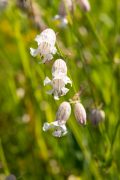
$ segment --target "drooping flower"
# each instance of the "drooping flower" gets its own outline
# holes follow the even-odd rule
[[[45,29],[41,34],[36,36],[35,40],[38,44],[38,48],[36,49],[30,48],[30,54],[35,57],[36,56],[39,54],[41,57],[42,58],[43,58],[42,62],[44,63],[51,60],[53,57],[53,53],[54,55],[57,51],[56,47],[55,46],[56,39],[56,35],[54,31],[52,29],[48,28],[49,29]]]
[[[91,122],[93,125],[97,125],[105,119],[105,112],[103,110],[97,109],[92,109],[91,114],[90,112],[90,117],[89,117]]]
[[[76,102],[74,105],[74,111],[75,117],[78,123],[79,123],[83,125],[87,124],[86,123],[86,112],[83,106],[80,102]]]
[[[49,129],[53,129],[53,131],[52,135],[56,137],[60,137],[65,135],[67,132],[67,130],[66,125],[65,125],[70,116],[71,112],[71,107],[69,103],[68,102],[64,102],[62,103],[61,103],[58,109],[56,116],[56,120],[54,122],[48,123],[44,123],[43,127],[43,131],[48,131]]]
[[[60,75],[61,74],[66,76],[67,74],[67,67],[65,61],[61,59],[57,59],[54,63],[52,67],[52,76],[55,77],[57,76],[55,75]]]
[[[57,74],[59,75],[56,75],[51,81],[47,76],[44,81],[44,85],[48,85],[48,84],[52,86],[53,89],[47,92],[48,94],[52,94],[54,95],[54,99],[57,100],[59,100],[60,95],[61,96],[63,96],[70,90],[64,86],[69,83],[70,84],[72,85],[72,82],[68,76],[65,76],[61,74],[62,75]]]
[[[73,4],[72,0],[61,0],[59,7],[58,13],[59,14],[55,15],[54,19],[57,20],[61,21],[60,22],[60,26],[59,24],[60,27],[65,27],[68,23],[67,14],[68,10],[70,13],[73,12]]]

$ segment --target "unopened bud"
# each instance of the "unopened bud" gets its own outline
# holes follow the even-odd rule
[[[66,102],[62,102],[64,103],[61,103],[58,109],[56,116],[56,121],[59,121],[60,124],[65,124],[68,119],[69,119],[71,112],[71,108],[70,103]]]
[[[88,0],[77,0],[77,1],[82,9],[85,11],[90,11],[91,7],[90,8],[90,4]]]
[[[75,117],[78,122],[79,123],[83,125],[87,124],[86,123],[86,112],[82,104],[78,102],[77,101],[74,105],[74,111]]]
[[[65,61],[61,59],[57,59],[54,63],[52,67],[52,74],[54,77],[59,74],[61,74],[66,75],[67,73],[67,67]]]
[[[93,125],[97,125],[97,124],[105,119],[105,112],[102,110],[97,109],[93,109],[91,112],[90,116],[90,120]]]
[[[73,12],[73,4],[72,0],[62,0],[59,7],[59,12],[58,13],[61,17],[65,17],[67,14],[67,10],[71,12],[72,10]]]

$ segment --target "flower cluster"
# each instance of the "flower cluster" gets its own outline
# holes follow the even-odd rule
[[[50,129],[54,130],[53,131],[53,136],[58,137],[64,136],[67,132],[66,123],[70,116],[71,112],[71,105],[69,104],[73,103],[74,107],[74,112],[76,120],[81,124],[84,125],[86,124],[86,112],[82,104],[80,103],[79,98],[79,93],[76,94],[70,102],[62,102],[59,107],[56,116],[55,121],[50,123],[44,123],[43,127],[43,131],[47,131]],[[70,79],[67,75],[67,67],[66,62],[62,59],[58,59],[53,63],[52,70],[52,80],[50,80],[47,76],[44,81],[44,85],[50,85],[52,86],[52,90],[50,90],[46,93],[53,95],[55,100],[59,100],[60,97],[66,95],[66,93],[70,90],[64,86],[66,86],[66,84],[68,84],[72,85],[72,81]],[[38,45],[38,48],[36,49],[30,48],[30,52],[32,56],[36,56],[36,55],[40,54],[41,58],[43,58],[42,62],[45,63],[53,58],[53,54],[55,54],[57,50],[56,51],[55,45],[56,37],[55,32],[51,29],[45,29],[40,35],[36,36],[35,41],[37,41]]]
[[[71,108],[70,103],[65,101],[66,102],[62,102],[59,107],[56,115],[55,121],[50,123],[44,123],[43,127],[43,131],[47,131],[51,129],[53,130],[53,131],[52,135],[56,137],[61,137],[67,134],[66,122],[67,122],[70,116],[71,112]],[[79,124],[84,125],[86,124],[86,112],[83,106],[80,102],[75,102],[73,107],[74,109],[74,114],[76,119]]]

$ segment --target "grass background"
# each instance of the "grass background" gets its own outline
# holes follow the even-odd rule
[[[53,0],[46,0],[42,1],[36,0],[37,6],[34,14],[28,9],[22,9],[16,5],[16,1],[9,1],[7,8],[0,8],[0,180],[3,180],[11,174],[15,175],[16,179],[27,180],[61,180],[65,179],[72,180],[120,180],[120,175],[119,171],[120,167],[120,142],[119,144],[120,134],[119,128],[120,122],[120,117],[119,113],[120,109],[120,17],[119,13],[120,9],[120,0],[111,1],[97,0],[90,0],[91,10],[88,14],[84,12],[76,5],[74,13],[68,13],[68,18],[69,22],[68,26],[64,28],[60,28],[57,21],[53,21],[53,18],[58,12],[59,1]],[[81,100],[87,112],[87,125],[84,127],[76,123],[73,112],[68,122],[68,135],[59,139],[52,137],[51,133],[46,133],[42,131],[42,126],[45,121],[51,122],[54,121],[56,112],[60,103],[72,97],[75,93],[79,91],[80,85],[85,89],[81,96]],[[51,78],[51,68],[54,60],[58,58],[64,58],[67,64],[68,70],[68,74],[71,78],[73,82],[73,86],[65,97],[61,97],[59,101],[55,101],[52,96],[46,94],[47,87],[43,87],[43,81],[47,75]],[[52,27],[57,34],[57,46],[60,50],[52,62],[46,65],[39,63],[40,59],[31,57],[29,50],[30,47],[36,47],[34,40],[35,36],[41,32],[43,27]],[[101,103],[106,115],[105,121],[94,127],[90,122],[89,115],[92,108],[99,107]]]

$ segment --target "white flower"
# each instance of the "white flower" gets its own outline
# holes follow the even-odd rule
[[[43,127],[43,131],[48,131],[49,129],[53,129],[54,130],[52,134],[53,136],[58,137],[64,136],[67,132],[67,128],[66,128],[65,124],[59,124],[59,121],[53,121],[55,122],[48,123],[44,123]]]
[[[59,22],[59,27],[62,28],[66,27],[68,23],[68,21],[66,17],[67,16],[62,16],[57,14],[57,15],[54,16],[54,20],[58,20]]]
[[[52,67],[52,76],[55,77],[57,76],[55,75],[61,74],[66,75],[67,73],[67,67],[65,61],[61,59],[57,59],[54,63]]]
[[[59,22],[59,27],[63,28],[67,26],[68,22],[68,21],[67,17],[68,13],[72,13],[73,11],[73,4],[72,0],[61,0],[60,3],[59,7],[58,14],[54,16],[54,20],[58,20]]]
[[[50,61],[53,57],[53,53],[54,55],[57,51],[56,47],[55,46],[56,39],[56,35],[54,31],[52,29],[48,28],[49,29],[44,30],[41,34],[36,36],[35,40],[38,44],[38,48],[36,49],[30,48],[30,54],[35,57],[35,55],[36,57],[39,53],[42,58],[43,56],[43,61],[41,62],[45,63],[46,61]]]
[[[70,84],[72,85],[72,81],[68,78],[70,77],[65,76],[61,74],[62,75],[58,74],[60,75],[56,75],[56,77],[54,77],[51,81],[47,76],[44,81],[44,85],[48,85],[47,84],[51,85],[53,89],[47,92],[48,94],[52,94],[54,95],[54,99],[59,100],[60,95],[61,96],[63,96],[70,90],[67,88],[65,88],[65,85],[69,83]]]
[[[58,137],[64,136],[67,132],[67,129],[65,125],[70,116],[71,112],[71,108],[70,103],[66,102],[62,102],[64,103],[61,103],[58,109],[56,116],[56,120],[54,122],[48,123],[44,123],[43,127],[43,131],[49,131],[47,130],[52,129],[54,130],[52,134],[53,136]]]

